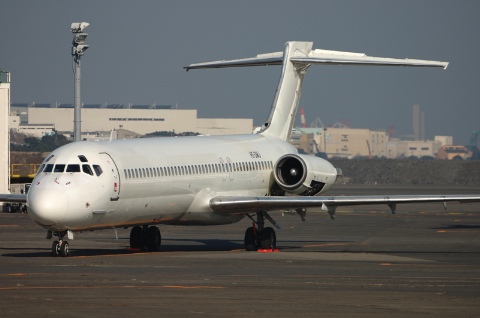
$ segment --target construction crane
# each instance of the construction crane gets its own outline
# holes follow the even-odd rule
[[[322,122],[320,118],[321,117],[317,117],[311,124],[311,127],[314,128],[323,128],[325,127]]]

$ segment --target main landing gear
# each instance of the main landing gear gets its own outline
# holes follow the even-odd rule
[[[246,251],[256,251],[260,250],[271,251],[275,251],[276,247],[276,237],[275,230],[270,227],[265,227],[265,219],[267,219],[276,227],[280,229],[280,226],[265,212],[256,212],[256,221],[251,215],[247,215],[253,222],[251,227],[247,228],[245,234],[244,243]]]
[[[61,256],[65,257],[70,255],[69,245],[67,241],[63,239],[67,234],[66,230],[65,232],[56,232],[55,234],[58,238],[58,240],[55,240],[52,244],[51,251],[51,255],[55,257]],[[47,239],[49,239],[52,237],[52,233],[50,230],[47,235]]]
[[[154,252],[160,251],[161,245],[161,237],[160,230],[155,226],[151,226],[146,225],[142,226],[135,226],[131,229],[130,238],[130,249],[139,249]]]

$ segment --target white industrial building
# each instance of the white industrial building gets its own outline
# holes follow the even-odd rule
[[[387,149],[387,158],[407,158],[411,157],[422,158],[428,157],[435,158],[438,152],[442,145],[440,141],[430,140],[392,140],[388,142]]]
[[[318,152],[326,152],[328,157],[340,157],[344,158],[365,157],[372,156],[383,157],[387,157],[387,150],[386,146],[388,141],[388,137],[385,130],[356,129],[347,127],[330,127],[326,129],[317,127],[307,128],[297,127],[296,130],[300,135],[294,133],[292,143],[299,148],[302,148],[305,152],[314,154]]]
[[[22,125],[20,116],[10,114],[9,119],[9,128],[15,132],[24,134],[38,138],[40,138],[46,135],[52,135],[55,130],[55,126],[52,124],[41,125],[43,124]]]
[[[436,136],[434,140],[408,140],[390,139],[386,130],[380,130],[364,129],[344,127],[329,127],[326,129],[322,127],[296,127],[293,132],[291,143],[308,154],[315,154],[318,152],[325,152],[329,158],[336,157],[344,158],[369,157],[387,158],[389,159],[415,157],[419,158],[426,157],[436,157],[440,148],[444,145],[452,143],[452,136]]]
[[[9,129],[8,125],[5,124],[9,122],[10,100],[10,73],[0,71],[0,124],[0,147],[0,193],[10,193],[9,189],[10,177],[9,170],[10,162],[9,164],[10,156],[10,146]]]
[[[85,107],[81,108],[82,135],[94,135],[98,132],[124,129],[142,135],[158,131],[171,131],[177,133],[192,132],[207,135],[248,134],[252,132],[253,126],[253,119],[213,118],[198,118],[196,109],[175,109],[145,105],[140,108],[135,108],[136,105],[116,107],[101,107],[97,104],[97,107]],[[31,106],[20,104],[14,107],[16,114],[24,121],[17,128],[19,132],[37,131],[36,136],[45,134],[54,129],[60,133],[69,134],[73,131],[73,119],[74,109],[70,107],[56,107],[51,105]]]

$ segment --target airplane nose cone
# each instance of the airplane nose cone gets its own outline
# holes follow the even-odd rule
[[[33,187],[28,191],[27,202],[27,212],[34,221],[43,226],[49,228],[61,223],[65,219],[67,208],[67,197],[63,194],[56,190],[51,188],[41,188]]]

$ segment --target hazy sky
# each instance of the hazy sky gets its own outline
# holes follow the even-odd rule
[[[348,119],[354,128],[384,129],[389,125],[394,125],[397,135],[412,134],[412,104],[418,104],[425,113],[427,138],[437,135],[454,135],[454,143],[467,143],[472,131],[480,129],[480,1],[442,1],[438,0],[366,1],[282,1],[88,1],[32,1],[2,0],[0,4],[0,68],[12,73],[11,102],[73,103],[73,82],[70,23],[84,21],[89,22],[87,43],[90,47],[82,60],[82,99],[84,103],[176,104],[182,109],[197,108],[200,117],[253,118],[256,125],[260,125],[267,117],[278,83],[281,67],[263,67],[184,71],[182,67],[191,63],[247,57],[283,50],[285,41],[314,41],[314,48],[359,52],[374,56],[439,60],[451,62],[448,70],[421,68],[331,66],[312,66],[306,75],[300,105],[304,107],[309,125],[318,116],[325,125]]]

